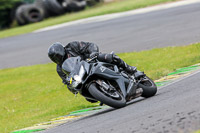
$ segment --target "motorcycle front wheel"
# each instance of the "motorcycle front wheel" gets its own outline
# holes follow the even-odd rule
[[[92,83],[89,87],[88,90],[93,97],[98,100],[105,104],[114,108],[121,108],[125,106],[126,106],[126,101],[124,97],[119,92],[115,91],[119,97],[117,99],[111,96],[106,95],[106,94],[99,89],[97,84],[96,83]]]
[[[138,84],[138,88],[139,87],[143,89],[142,97],[148,98],[149,97],[154,96],[157,92],[157,87],[155,83],[154,84],[154,80],[153,82],[149,77],[145,76],[142,81]]]

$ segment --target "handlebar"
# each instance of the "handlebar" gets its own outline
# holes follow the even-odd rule
[[[94,57],[90,59],[89,57],[86,61],[89,63],[90,63],[98,58],[97,57],[97,56]]]

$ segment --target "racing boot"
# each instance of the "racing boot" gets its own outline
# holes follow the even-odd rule
[[[133,74],[137,71],[137,68],[133,66],[128,65],[128,64],[121,59],[116,55],[113,56],[113,61],[116,65],[120,67],[126,72],[132,75]]]
[[[132,75],[133,74],[137,71],[137,68],[135,66],[131,66],[126,64],[125,68],[124,66],[124,71],[125,71],[130,74]]]
[[[103,62],[112,63],[118,66],[119,67],[120,67],[126,72],[132,75],[133,73],[137,71],[137,68],[133,66],[131,66],[127,64],[121,59],[116,55],[114,53],[112,54],[102,54],[100,53],[97,58],[98,58],[98,60]]]

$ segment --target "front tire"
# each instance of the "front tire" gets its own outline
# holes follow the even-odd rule
[[[157,87],[155,83],[154,84],[154,80],[153,82],[149,77],[145,76],[143,81],[142,81],[138,84],[138,88],[139,87],[143,89],[142,97],[145,97],[146,98],[154,96],[157,92]]]
[[[113,99],[113,98],[106,95],[101,91],[97,88],[97,84],[96,83],[92,83],[89,87],[88,90],[93,97],[98,100],[105,104],[114,108],[121,108],[125,106],[126,106],[126,101],[124,97],[118,92],[116,91],[120,97],[120,99]]]

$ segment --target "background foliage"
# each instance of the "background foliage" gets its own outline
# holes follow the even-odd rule
[[[21,1],[19,0],[0,0],[0,29],[7,27],[9,27],[12,21],[12,19],[10,15],[11,12],[13,7],[14,7],[15,3]]]
[[[12,22],[13,19],[12,18],[11,13],[14,7],[17,2],[22,2],[31,3],[35,0],[0,0],[0,29],[2,29],[10,26]]]

